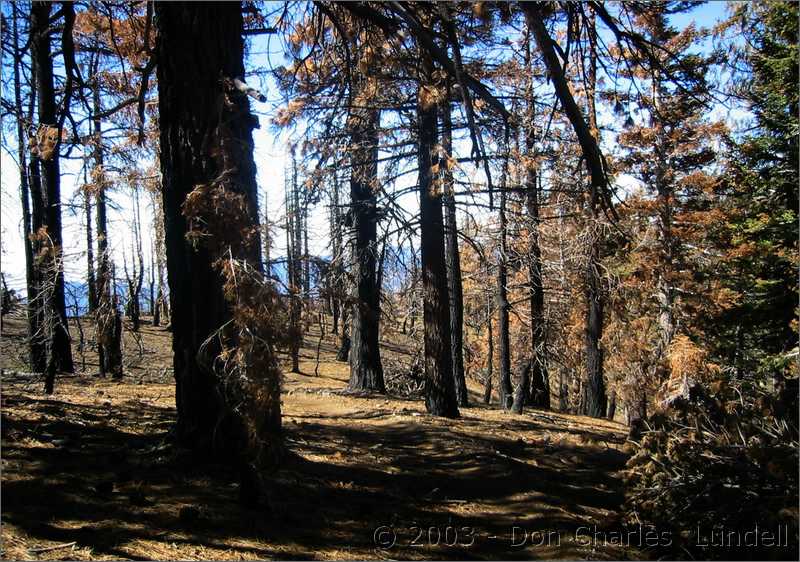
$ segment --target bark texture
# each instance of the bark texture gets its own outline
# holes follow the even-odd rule
[[[41,204],[40,211],[44,213],[41,222],[46,229],[46,239],[40,242],[48,247],[45,259],[40,260],[40,294],[44,296],[42,304],[45,312],[44,324],[49,327],[48,332],[50,349],[44,390],[49,393],[53,391],[55,371],[73,372],[74,368],[66,316],[64,284],[59,162],[60,132],[56,115],[56,103],[50,39],[51,25],[50,19],[52,3],[35,1],[31,7],[30,38],[31,57],[36,82],[39,130],[37,136],[39,156],[38,161]]]
[[[450,305],[451,349],[455,387],[457,400],[460,407],[467,407],[469,403],[468,394],[465,377],[463,354],[463,292],[459,250],[453,175],[448,161],[441,166],[443,177],[444,188],[445,232],[446,256]],[[442,148],[445,155],[450,158],[452,151],[452,126],[448,91],[447,102],[441,106],[442,138]]]
[[[255,271],[261,269],[252,131],[258,121],[250,114],[248,98],[233,92],[229,81],[244,76],[241,3],[207,3],[155,3],[157,42],[161,161],[165,235],[178,418],[178,436],[186,445],[203,453],[240,452],[247,438],[240,415],[233,407],[214,365],[221,348],[221,329],[232,317],[223,293],[223,279],[214,264],[217,253],[207,244],[193,245],[187,238],[189,224],[183,210],[189,194],[203,185],[223,198],[222,184],[245,202],[247,213],[240,230],[218,229],[235,258],[245,260]],[[263,414],[263,422],[254,430],[278,432],[280,426],[279,397]]]
[[[427,411],[434,415],[454,418],[459,416],[454,385],[450,333],[450,311],[444,242],[444,231],[441,188],[434,181],[433,165],[439,161],[435,154],[437,135],[437,107],[427,99],[427,95],[423,90],[432,78],[432,63],[422,54],[421,83],[417,103],[419,190],[420,194],[421,256],[423,275],[424,311],[425,375],[426,379],[425,398]]]
[[[379,112],[367,109],[356,109],[351,115],[349,121],[352,167],[350,183],[351,208],[353,235],[353,253],[355,288],[355,297],[352,308],[351,323],[350,375],[349,389],[385,393],[384,378],[379,346],[380,294],[377,267],[377,229],[378,215],[376,194],[378,179],[378,136]]]

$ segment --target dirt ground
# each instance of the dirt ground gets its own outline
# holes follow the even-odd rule
[[[619,559],[641,556],[642,552],[611,545],[607,533],[618,531],[617,512],[622,499],[619,471],[625,463],[624,428],[617,423],[536,410],[515,417],[480,404],[462,410],[462,418],[454,421],[427,416],[422,401],[396,397],[357,397],[340,393],[347,383],[348,365],[334,361],[334,338],[322,340],[318,377],[314,376],[318,334],[308,333],[300,374],[285,374],[282,401],[285,439],[289,453],[281,468],[269,476],[268,505],[248,510],[238,502],[237,478],[223,465],[198,464],[187,451],[173,447],[170,430],[175,421],[174,390],[170,369],[170,334],[163,328],[143,327],[140,339],[126,334],[126,379],[120,384],[96,377],[96,358],[87,346],[83,359],[75,348],[80,374],[58,378],[55,395],[44,396],[40,378],[24,372],[24,322],[18,317],[6,317],[2,341],[2,558],[7,559],[446,559],[525,559],[558,558]],[[480,387],[475,383],[472,404],[480,403]],[[83,321],[81,328],[88,339],[92,330]],[[78,326],[72,326],[72,336],[78,341]]]

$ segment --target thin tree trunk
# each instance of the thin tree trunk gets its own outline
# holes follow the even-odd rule
[[[488,405],[491,402],[493,374],[494,352],[494,343],[493,324],[492,319],[493,313],[491,305],[492,300],[491,296],[487,298],[487,320],[488,342],[487,365],[487,369],[484,393],[484,403]]]
[[[289,268],[290,318],[292,334],[290,350],[292,365],[292,372],[299,373],[299,353],[302,340],[301,319],[301,304],[300,300],[301,284],[300,255],[301,233],[299,207],[299,193],[295,147],[291,146],[291,162],[292,168],[290,186],[288,193],[287,217],[288,223],[287,238],[288,236],[287,253]]]
[[[527,158],[527,164],[525,172],[526,204],[529,222],[528,247],[529,258],[528,265],[530,313],[531,320],[530,335],[530,361],[528,369],[530,387],[519,388],[515,398],[514,411],[521,412],[524,404],[530,404],[533,408],[550,409],[550,392],[544,353],[545,331],[544,304],[544,291],[542,275],[542,261],[540,244],[539,177],[536,157],[535,112],[535,101],[533,97],[532,70],[530,56],[529,41],[526,41],[526,69],[531,75],[526,89],[527,113],[525,123],[525,150]]]
[[[420,53],[422,59],[420,89],[417,100],[418,150],[422,268],[423,272],[425,347],[425,374],[426,378],[425,393],[427,411],[434,415],[454,418],[459,416],[454,384],[450,334],[450,312],[444,242],[444,228],[442,210],[442,194],[433,181],[433,166],[439,162],[435,155],[437,126],[437,106],[429,102],[423,94],[423,88],[432,83],[433,66],[427,55]]]
[[[151,245],[151,255],[150,259],[151,263],[150,270],[150,293],[152,322],[152,326],[157,327],[160,325],[160,304],[159,295],[156,288],[157,253],[156,249],[157,245],[154,241]]]
[[[663,132],[660,125],[656,131],[656,140],[654,144],[655,160],[655,176],[654,181],[657,194],[658,211],[657,218],[657,225],[661,249],[657,280],[657,300],[659,305],[658,320],[659,340],[657,346],[657,356],[655,374],[659,381],[667,377],[665,360],[676,331],[674,312],[675,292],[673,285],[673,277],[676,243],[672,232],[674,192],[672,183],[667,180],[668,165],[667,158],[663,151]],[[660,110],[661,82],[659,74],[656,70],[652,80],[654,110],[657,114]]]
[[[156,269],[157,282],[158,286],[157,290],[156,305],[153,318],[153,326],[159,326],[163,321],[167,323],[168,315],[166,303],[164,269],[164,222],[162,201],[160,192],[153,192],[153,204],[154,212],[153,227],[155,239],[154,258]]]
[[[445,234],[446,256],[450,302],[451,348],[455,386],[457,400],[459,407],[467,407],[469,402],[465,376],[463,354],[463,294],[455,200],[453,176],[449,160],[443,163],[442,169],[444,184]],[[441,108],[442,134],[442,149],[447,158],[452,158],[452,127],[450,109],[450,95],[448,86],[448,91],[445,97],[446,101]]]
[[[347,307],[343,307],[342,327],[341,331],[339,348],[337,353],[336,360],[342,362],[348,362],[351,351],[351,339],[349,334],[350,330],[349,316]]]
[[[500,407],[507,410],[512,406],[513,392],[511,377],[510,343],[509,328],[509,314],[510,306],[507,294],[507,267],[506,263],[507,255],[506,187],[507,177],[507,171],[504,167],[501,185],[499,212],[500,223],[499,228],[500,246],[499,251],[497,279],[497,303],[499,315],[498,322],[499,335],[500,381],[499,387]]]
[[[271,266],[271,256],[272,240],[271,223],[269,215],[268,193],[265,189],[264,196],[264,203],[263,216],[264,220],[263,233],[264,268],[265,273],[267,277],[270,277],[272,273]]]
[[[96,281],[94,267],[94,242],[93,238],[92,216],[91,195],[88,193],[84,193],[84,206],[86,225],[87,270],[88,314],[94,314],[97,309]]]
[[[589,252],[586,269],[586,298],[587,302],[586,325],[586,355],[587,375],[584,398],[584,414],[598,418],[605,416],[607,407],[603,368],[603,351],[601,347],[603,324],[604,297],[602,291],[600,272],[600,223],[598,213],[600,187],[592,181],[589,205]],[[597,129],[595,99],[596,71],[595,33],[594,21],[590,20],[589,28],[590,45],[587,78],[588,85],[587,98],[589,122],[589,129],[596,142]]]
[[[330,218],[330,225],[332,246],[333,252],[330,269],[328,275],[331,295],[332,323],[332,331],[335,335],[339,333],[339,321],[341,306],[341,293],[339,286],[342,280],[343,269],[341,265],[343,260],[342,251],[342,237],[339,204],[340,206],[339,191],[338,172],[333,172],[333,185]]]
[[[307,308],[311,294],[310,261],[308,243],[308,197],[304,193],[303,202],[302,222],[303,226],[303,276],[304,298]]]
[[[134,188],[134,236],[132,254],[132,259],[134,276],[133,279],[131,300],[132,300],[131,314],[132,330],[137,333],[140,327],[141,311],[141,296],[144,274],[144,260],[142,248],[141,223],[140,201],[138,188]]]
[[[20,67],[22,54],[19,42],[18,21],[19,15],[16,2],[12,6],[12,27],[14,51],[14,64],[13,69],[15,105],[20,113],[17,117],[17,145],[20,179],[20,197],[23,215],[23,242],[25,255],[26,273],[27,313],[27,329],[30,369],[35,372],[43,372],[46,364],[46,352],[41,333],[41,313],[37,280],[34,261],[32,234],[32,224],[30,204],[30,178],[25,147],[28,141],[23,124]],[[35,89],[31,88],[31,103],[28,114],[28,121],[32,120],[35,95]],[[32,159],[31,166],[37,165]],[[38,178],[38,172],[34,175]]]
[[[94,139],[94,161],[95,167],[92,177],[95,184],[96,200],[96,221],[98,256],[97,285],[98,310],[95,316],[100,375],[110,374],[117,379],[122,373],[122,362],[121,339],[116,328],[119,312],[117,304],[115,273],[110,260],[107,215],[107,203],[103,145],[102,124],[100,118],[96,117],[93,121]],[[101,112],[99,86],[96,82],[93,89],[93,109],[95,116]],[[97,76],[97,69],[95,65],[92,75]]]

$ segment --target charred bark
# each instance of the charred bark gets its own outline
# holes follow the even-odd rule
[[[44,214],[42,224],[46,229],[46,256],[42,256],[40,282],[48,287],[44,292],[40,284],[40,294],[44,295],[47,302],[43,304],[46,316],[44,323],[49,326],[50,354],[44,390],[49,393],[53,391],[55,371],[74,372],[74,367],[66,315],[64,283],[59,164],[60,132],[56,115],[56,104],[50,38],[51,26],[50,17],[52,5],[48,2],[34,1],[31,7],[30,38],[31,58],[36,82],[39,130],[37,135],[42,204],[41,209]]]
[[[445,255],[441,189],[434,183],[433,166],[439,163],[435,153],[437,131],[437,107],[423,96],[423,88],[432,81],[433,64],[422,52],[420,90],[417,101],[417,122],[421,236],[421,256],[423,275],[424,307],[425,377],[425,398],[427,411],[434,415],[454,418],[459,416],[454,383],[450,335],[450,310]]]
[[[587,302],[586,325],[586,354],[587,376],[584,398],[584,414],[598,418],[606,416],[607,402],[604,379],[603,352],[601,345],[603,331],[604,305],[600,269],[600,225],[598,207],[605,184],[599,184],[592,176],[589,203],[589,249],[586,270],[586,298]],[[589,38],[589,60],[587,66],[587,99],[589,123],[589,130],[596,147],[597,128],[595,100],[596,78],[596,62],[594,21],[590,19]]]
[[[450,167],[450,162],[446,161],[441,165],[444,185],[445,232],[446,256],[450,305],[451,352],[453,365],[453,374],[458,405],[462,407],[467,407],[469,402],[465,376],[463,354],[463,293],[459,251],[453,176]],[[451,158],[452,148],[452,127],[450,111],[449,91],[441,108],[442,134],[442,149],[447,158]]]
[[[509,316],[510,306],[507,293],[507,231],[506,208],[506,171],[504,171],[500,195],[499,216],[500,220],[499,229],[500,242],[497,277],[497,294],[500,368],[499,379],[499,389],[500,407],[505,410],[511,408],[513,400],[513,391],[511,379],[510,341],[509,328]]]
[[[230,389],[216,365],[223,343],[236,337],[223,329],[233,318],[223,290],[223,270],[215,266],[221,254],[229,252],[234,259],[245,261],[254,271],[261,271],[252,129],[258,124],[250,112],[248,99],[229,85],[233,79],[244,76],[241,3],[201,3],[155,3],[156,14],[161,164],[165,235],[178,418],[177,435],[185,445],[207,455],[230,453],[239,456],[256,435],[259,440],[280,430],[280,407],[274,365],[269,365],[265,391],[270,400],[255,426],[247,426],[241,411],[228,401],[253,398],[245,396],[231,398]],[[222,181],[226,191],[246,206],[243,216],[236,211],[238,231],[221,226],[215,230],[216,240],[194,246],[186,237],[190,224],[184,212],[189,194],[201,185],[223,196]]]
[[[352,169],[350,183],[350,201],[352,220],[355,293],[351,317],[351,338],[350,363],[351,371],[349,389],[385,393],[385,386],[379,346],[380,290],[377,280],[377,229],[378,215],[376,194],[378,178],[378,138],[379,116],[378,111],[358,109],[352,112],[348,123],[352,153]]]
[[[115,273],[109,257],[106,184],[104,169],[104,158],[102,124],[100,117],[95,117],[93,121],[94,141],[93,157],[95,169],[93,174],[96,196],[96,220],[98,264],[96,281],[97,285],[96,291],[98,306],[95,316],[98,351],[98,359],[100,374],[118,378],[122,372],[121,330],[116,329],[120,312],[117,305]],[[95,115],[99,115],[101,111],[99,84],[95,84],[93,90],[93,109]],[[95,67],[93,74],[98,74]]]
[[[14,49],[13,75],[14,79],[14,94],[16,106],[20,113],[17,117],[17,146],[20,177],[20,197],[23,216],[23,240],[25,259],[27,310],[27,333],[30,368],[35,372],[43,372],[46,364],[46,351],[41,332],[41,312],[39,301],[32,235],[31,198],[30,182],[32,178],[38,179],[38,172],[32,173],[29,167],[25,148],[27,144],[27,135],[23,124],[20,69],[22,54],[19,41],[18,20],[17,3],[12,6],[12,37]],[[32,89],[28,117],[32,121],[36,89]],[[39,164],[32,158],[30,164],[31,168]],[[36,193],[41,193],[37,188]]]

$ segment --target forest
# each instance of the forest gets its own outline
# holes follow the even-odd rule
[[[800,166],[799,3],[785,0],[722,3],[687,0],[455,2],[305,0],[190,2],[140,0],[8,1],[1,5],[2,176],[0,363],[2,560],[100,560],[401,559],[797,560],[800,553],[798,403],[798,170]]]

